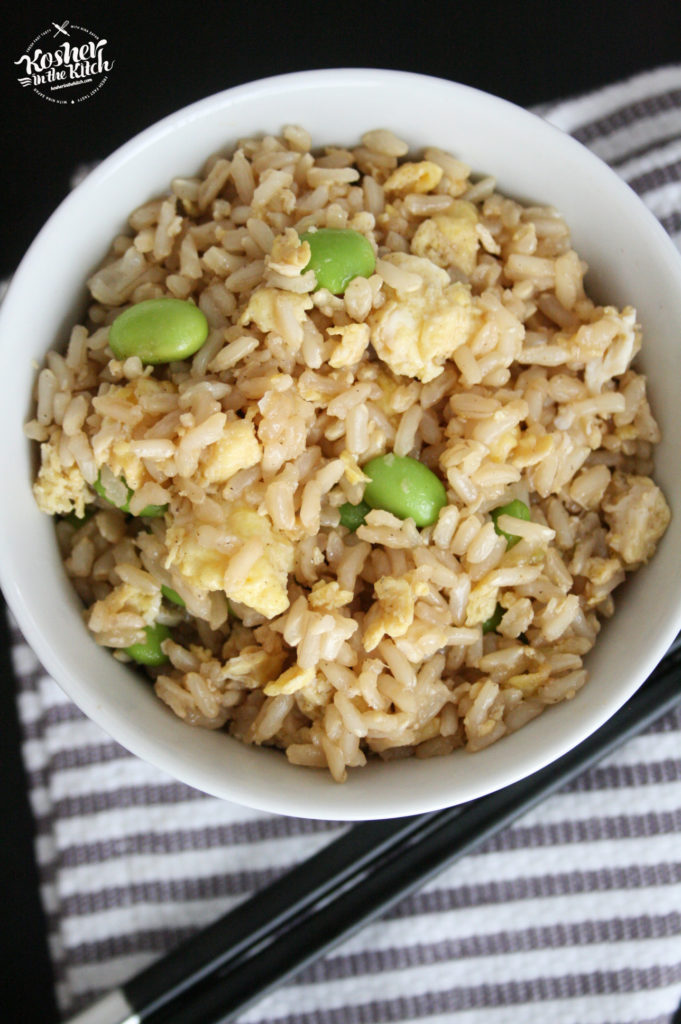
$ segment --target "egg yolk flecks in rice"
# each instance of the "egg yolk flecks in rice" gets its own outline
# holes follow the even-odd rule
[[[338,782],[373,755],[385,759],[480,750],[581,689],[588,676],[583,663],[626,575],[650,558],[669,521],[669,507],[650,474],[659,431],[648,404],[645,378],[633,365],[643,340],[634,309],[596,304],[584,290],[585,265],[571,245],[568,227],[550,206],[520,204],[496,191],[493,178],[476,178],[460,159],[434,146],[416,154],[387,128],[368,132],[351,148],[335,144],[314,152],[304,128],[288,125],[279,136],[243,139],[230,154],[211,156],[200,175],[174,178],[170,192],[135,209],[103,266],[88,281],[92,300],[83,324],[74,327],[65,353],[51,352],[37,378],[35,418],[25,428],[42,449],[34,493],[40,508],[57,519],[57,540],[91,632],[119,660],[143,665],[162,701],[189,724],[227,730],[243,742],[280,747],[293,764],[327,768]]]

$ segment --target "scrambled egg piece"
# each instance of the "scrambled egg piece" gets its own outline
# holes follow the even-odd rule
[[[622,567],[619,559],[615,558],[606,558],[598,556],[592,556],[586,560],[582,573],[589,581],[596,586],[608,585],[611,581],[621,573]]]
[[[50,515],[67,514],[73,511],[80,517],[84,516],[85,504],[92,498],[88,486],[76,464],[66,468],[61,463],[57,445],[50,440],[41,444],[41,465],[36,481],[33,486],[33,492],[40,509]]]
[[[450,211],[437,215],[422,222],[412,238],[411,250],[415,255],[429,259],[440,267],[455,266],[466,275],[470,275],[476,266],[479,241],[477,230],[478,215],[474,205],[464,200],[459,200],[454,203]]]
[[[255,435],[255,429],[251,421],[239,419],[226,423],[222,438],[207,447],[202,454],[198,472],[195,479],[201,485],[226,482],[238,471],[252,467],[260,461],[262,454],[262,449]]]
[[[538,464],[553,450],[555,443],[553,436],[549,434],[537,435],[528,431],[519,437],[510,460],[516,468],[523,469]]]
[[[649,477],[619,473],[614,475],[602,506],[605,519],[611,529],[606,538],[609,547],[620,555],[626,566],[630,567],[646,561],[651,557],[659,540],[669,524],[671,514],[663,494]]]
[[[615,342],[627,339],[636,344],[636,353],[640,347],[640,333],[636,324],[636,313],[632,306],[624,307],[621,312],[614,306],[605,306],[599,319],[587,324],[582,324],[568,340],[575,356],[585,361],[602,358]],[[633,356],[627,358],[627,366]]]
[[[329,359],[329,365],[334,368],[338,368],[353,365],[361,359],[370,342],[370,329],[366,323],[352,323],[344,326],[333,326],[328,328],[327,333],[331,335],[340,335],[341,340],[334,348]]]
[[[240,653],[226,661],[220,674],[223,679],[237,681],[252,689],[264,686],[268,681],[277,676],[280,671],[284,656],[280,654],[270,654],[261,647],[254,645],[248,645],[242,649]]]
[[[550,676],[550,666],[548,663],[533,672],[527,672],[510,676],[504,683],[504,688],[511,687],[519,689],[527,696],[535,693],[537,689],[548,681]]]
[[[369,319],[372,343],[377,354],[395,373],[417,378],[425,383],[439,376],[443,370],[444,363],[459,347],[467,342],[474,332],[479,316],[468,287],[461,283],[451,283],[448,273],[428,260],[396,252],[388,261],[422,278],[420,286],[407,292],[401,292],[385,285],[385,291],[390,296],[382,307],[372,313]]]
[[[328,706],[333,700],[333,686],[320,674],[315,676],[311,684],[297,691],[295,697],[296,704],[303,715],[314,721],[322,718]]]
[[[308,598],[308,603],[312,608],[330,611],[344,606],[350,603],[353,599],[353,592],[348,590],[342,589],[337,581],[325,581],[321,580],[314,584]]]
[[[298,294],[290,292],[285,292],[279,289],[265,287],[257,289],[251,296],[246,307],[239,320],[240,325],[246,325],[253,323],[264,333],[279,331],[279,313],[277,307],[279,301],[286,303],[299,324],[305,323],[307,310],[313,307],[313,299],[307,294]]]
[[[307,241],[301,241],[296,231],[292,228],[287,228],[283,234],[275,237],[271,251],[265,258],[265,262],[268,269],[279,273],[287,277],[298,277],[310,261],[311,253],[310,246]]]
[[[495,460],[502,463],[506,463],[510,454],[515,450],[520,439],[520,430],[518,426],[511,426],[506,429],[498,438],[489,445],[489,454]]]
[[[443,169],[437,164],[431,161],[426,160],[418,162],[406,162],[396,168],[390,175],[384,185],[385,192],[402,194],[413,193],[427,193],[438,185],[443,175]]]
[[[266,685],[263,692],[268,696],[275,696],[281,694],[293,694],[308,686],[314,681],[316,673],[314,668],[303,669],[297,664],[292,666],[276,679]]]
[[[382,713],[381,717],[385,725],[370,729],[368,736],[368,746],[372,751],[381,752],[396,747],[413,746],[434,738],[440,735],[441,727],[441,715],[435,715],[423,724],[414,723],[412,714],[399,710],[395,712]]]
[[[294,566],[294,548],[290,541],[272,527],[266,518],[247,508],[243,507],[232,510],[228,518],[227,527],[241,541],[257,538],[264,544],[264,553],[255,563],[244,580],[233,585],[226,592],[228,598],[248,606],[268,618],[272,618],[284,612],[289,606],[287,589],[288,577]]]
[[[191,585],[201,590],[212,591],[223,590],[229,599],[245,605],[268,618],[281,614],[289,607],[287,588],[288,576],[294,565],[294,548],[290,541],[272,527],[268,518],[243,505],[235,505],[227,517],[226,530],[234,539],[237,545],[256,538],[263,544],[263,554],[257,559],[244,579],[225,587],[225,576],[235,549],[228,551],[209,549],[200,544],[185,526],[172,524],[165,535],[168,552],[166,567],[175,566]]]
[[[103,613],[105,622],[109,617],[121,614],[139,616],[145,625],[152,625],[156,620],[160,609],[161,601],[160,591],[149,593],[142,591],[127,583],[122,583],[114,588],[106,597],[94,603],[90,610],[90,618],[94,617],[96,621]]]
[[[401,578],[384,576],[375,582],[374,589],[378,600],[369,611],[365,619],[363,643],[365,650],[370,651],[375,648],[386,634],[394,638],[405,636],[414,620],[415,599],[426,595],[429,589],[418,570],[406,574]]]
[[[466,617],[465,626],[472,627],[484,623],[493,616],[496,608],[499,590],[498,586],[491,584],[484,579],[471,590],[466,609]]]
[[[345,467],[345,476],[350,484],[364,483],[368,483],[370,479],[361,469],[355,457],[349,451],[345,450],[340,453],[340,458]]]
[[[97,463],[101,466],[107,465],[115,477],[122,477],[129,487],[134,491],[149,479],[140,458],[130,450],[129,443],[120,440],[112,443],[107,456],[102,463]]]

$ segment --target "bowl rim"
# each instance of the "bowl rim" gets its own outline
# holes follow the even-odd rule
[[[440,793],[417,792],[388,813],[376,814],[376,807],[364,807],[357,788],[360,783],[351,779],[344,787],[320,788],[314,800],[304,785],[302,796],[272,792],[270,783],[251,786],[247,794],[186,760],[178,765],[176,751],[160,748],[157,740],[130,726],[104,706],[96,694],[71,676],[59,653],[48,646],[20,583],[12,572],[11,540],[0,530],[0,582],[8,604],[32,648],[68,696],[93,720],[135,755],[201,791],[263,811],[296,815],[309,818],[355,820],[427,812],[474,798],[511,784],[554,761],[602,725],[641,684],[663,655],[681,625],[681,607],[669,615],[654,644],[643,654],[627,692],[615,690],[603,702],[600,715],[592,714],[582,730],[571,730],[569,740],[554,744],[550,754],[527,751],[512,771],[499,772],[478,791],[469,786],[447,804]],[[337,88],[342,83],[364,83],[385,88],[391,83],[431,85],[459,97],[469,95],[479,102],[509,110],[515,120],[536,126],[540,120],[545,132],[585,162],[593,174],[630,202],[633,195],[666,257],[674,261],[681,283],[681,256],[664,229],[627,184],[589,149],[549,122],[507,100],[465,84],[416,72],[386,69],[342,67],[289,72],[239,84],[196,101],[163,117],[115,149],[62,201],[33,240],[14,275],[0,309],[0,338],[13,312],[14,295],[31,271],[32,261],[62,222],[66,222],[84,195],[96,191],[119,172],[120,168],[165,137],[216,111],[283,90],[308,92],[311,85]],[[531,722],[522,732],[533,731]],[[339,799],[341,789],[348,795]]]

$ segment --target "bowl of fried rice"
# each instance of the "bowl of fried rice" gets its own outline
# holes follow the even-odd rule
[[[552,762],[604,723],[640,687],[681,625],[679,483],[674,446],[679,420],[674,382],[681,377],[681,260],[667,234],[629,188],[589,151],[539,118],[502,100],[452,82],[396,71],[345,69],[296,73],[239,86],[175,113],[134,138],[92,171],[46,223],[15,275],[1,312],[0,349],[4,379],[2,472],[8,486],[0,518],[0,577],[9,606],[44,665],[80,708],[130,751],[202,791],[255,808],[304,817],[351,820],[399,816],[451,806],[499,789]]]

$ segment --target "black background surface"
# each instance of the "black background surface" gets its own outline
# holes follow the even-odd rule
[[[681,0],[590,0],[467,4],[418,0],[366,3],[319,0],[315,3],[219,2],[72,2],[32,3],[16,0],[3,6],[0,51],[0,84],[2,103],[2,157],[0,164],[0,277],[9,276],[42,224],[67,193],[75,166],[101,159],[139,131],[173,110],[230,86],[268,75],[320,67],[365,66],[417,71],[469,84],[526,106],[576,94],[662,64],[681,62]],[[19,753],[19,735],[5,638],[0,628],[0,720],[2,724],[0,752],[0,1021],[49,1024],[56,1021],[32,849],[32,825]],[[19,68],[14,64],[34,37],[53,21],[61,24],[66,20],[85,26],[107,41],[107,57],[116,61],[105,86],[87,101],[66,107],[50,103],[18,84]]]

